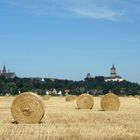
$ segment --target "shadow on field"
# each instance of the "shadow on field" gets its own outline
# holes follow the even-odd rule
[[[19,122],[15,121],[13,121],[9,123],[13,124],[19,124]],[[37,123],[39,124],[41,124],[45,123],[41,121],[39,122]],[[26,123],[25,122],[25,124],[26,124]]]
[[[81,109],[76,107],[75,109],[79,110]]]
[[[9,123],[16,124],[20,124],[18,122],[14,121],[13,121]]]

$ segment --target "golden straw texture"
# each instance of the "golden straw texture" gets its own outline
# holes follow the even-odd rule
[[[23,93],[16,97],[13,102],[11,106],[11,112],[13,117],[16,122],[23,123],[36,123],[40,122],[40,121],[43,117],[45,113],[45,106],[43,101],[41,97],[33,93],[29,92],[24,92],[26,93]]]
[[[76,96],[70,95],[69,95],[65,97],[66,102],[70,102],[75,100],[76,98]]]
[[[92,96],[88,94],[81,94],[77,99],[76,104],[77,102],[77,107],[80,109],[92,109],[92,108],[94,104],[94,100]]]
[[[43,98],[43,100],[48,100],[52,97],[49,95],[44,95]]]
[[[120,101],[118,96],[112,93],[107,93],[109,94],[104,95],[101,100],[100,104],[103,111],[117,111],[119,109],[120,105]]]

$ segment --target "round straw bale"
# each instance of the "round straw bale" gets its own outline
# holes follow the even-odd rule
[[[130,95],[127,97],[131,98],[134,96]]]
[[[92,108],[94,104],[94,100],[92,96],[88,94],[81,94],[77,99],[76,101],[77,105],[78,108],[81,109],[92,109]]]
[[[75,100],[75,96],[71,95],[69,95],[65,97],[65,100],[68,102],[74,101]]]
[[[26,92],[24,93],[23,93],[17,96],[14,100],[11,107],[11,112],[13,117],[15,121],[16,122],[23,123],[27,123],[31,124],[32,123],[36,123],[40,122],[40,121],[43,117],[45,113],[45,106],[43,101],[42,98],[35,94],[30,92]]]
[[[73,94],[75,100],[76,99],[77,99],[78,96],[74,95]]]
[[[100,104],[103,111],[117,111],[119,109],[120,105],[120,101],[118,96],[112,93],[107,93],[109,94],[104,95],[101,100]]]
[[[134,96],[135,98],[139,98],[139,96],[137,95]]]
[[[44,95],[43,98],[43,100],[48,100],[52,97],[49,95]]]

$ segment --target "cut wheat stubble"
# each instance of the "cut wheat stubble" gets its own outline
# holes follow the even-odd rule
[[[49,95],[44,95],[43,98],[43,100],[48,100],[52,97]]]

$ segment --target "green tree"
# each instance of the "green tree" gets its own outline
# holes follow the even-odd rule
[[[6,85],[6,93],[8,93],[12,95],[15,95],[17,92],[17,88],[15,83],[13,82],[8,82]]]

